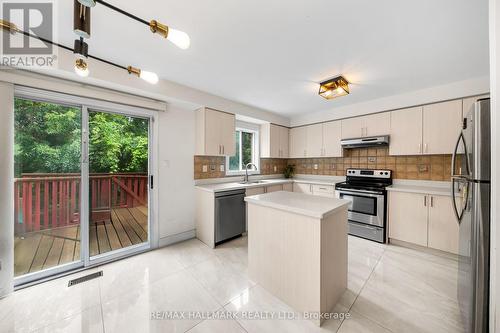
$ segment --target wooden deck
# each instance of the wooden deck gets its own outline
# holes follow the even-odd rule
[[[80,260],[80,225],[75,225],[25,234],[23,237],[15,237],[15,276],[21,275]],[[101,216],[111,216],[107,218],[103,218],[92,223],[90,227],[90,255],[93,256],[148,241],[148,230],[147,207],[140,206],[132,208],[116,208]]]

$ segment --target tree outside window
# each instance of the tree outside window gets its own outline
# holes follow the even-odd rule
[[[235,138],[236,152],[234,156],[229,157],[228,168],[229,172],[240,172],[245,170],[245,166],[249,163],[253,163],[258,165],[258,153],[255,148],[257,145],[256,141],[257,135],[255,132],[242,129],[237,129],[235,133]]]

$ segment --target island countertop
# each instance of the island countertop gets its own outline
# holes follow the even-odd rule
[[[315,196],[301,193],[281,191],[251,196],[245,198],[245,201],[254,204],[264,206],[298,214],[321,219],[330,214],[335,212],[349,204],[348,200]]]

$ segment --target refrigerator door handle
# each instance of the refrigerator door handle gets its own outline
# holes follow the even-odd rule
[[[468,158],[466,144],[465,146],[465,139],[463,133],[461,132],[457,140],[454,151],[452,155],[451,170],[451,177],[461,177],[465,176],[462,173],[462,169],[460,169],[459,174],[455,174],[456,160],[457,155],[459,146],[461,141],[463,141],[464,143],[464,157],[466,160]],[[465,162],[465,163],[467,175],[469,174],[469,165],[467,160]]]
[[[454,213],[457,219],[458,224],[460,225],[462,221],[462,218],[464,213],[467,208],[468,193],[469,183],[466,178],[462,177],[452,177],[452,204]],[[463,201],[460,207],[461,211],[459,212],[457,208],[457,204],[456,200],[457,198],[455,190],[455,185],[457,181],[458,180],[466,181],[465,186],[462,190],[462,194],[461,198]],[[464,203],[465,200],[465,205]]]

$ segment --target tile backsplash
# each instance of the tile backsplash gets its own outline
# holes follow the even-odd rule
[[[200,156],[194,156],[194,179],[203,179],[216,178],[231,177],[226,174],[226,157]],[[287,159],[260,158],[260,164],[261,174],[265,175],[282,174],[287,164]]]
[[[297,174],[343,176],[347,168],[387,169],[392,170],[394,179],[424,180],[449,181],[451,172],[451,155],[443,155],[389,156],[387,148],[359,148],[344,150],[344,157],[332,158],[277,159],[261,158],[261,175],[282,174],[284,167],[288,164],[295,165]],[[194,179],[221,178],[226,176],[226,172],[221,170],[222,165],[225,171],[225,157],[194,156]],[[207,170],[202,170],[205,165]]]
[[[344,150],[344,157],[334,158],[289,159],[288,163],[296,166],[296,174],[327,175],[344,176],[346,169],[351,168],[385,169],[392,170],[394,179],[426,180],[445,181],[449,181],[451,172],[451,155],[444,155],[388,156],[388,148],[358,148]]]

